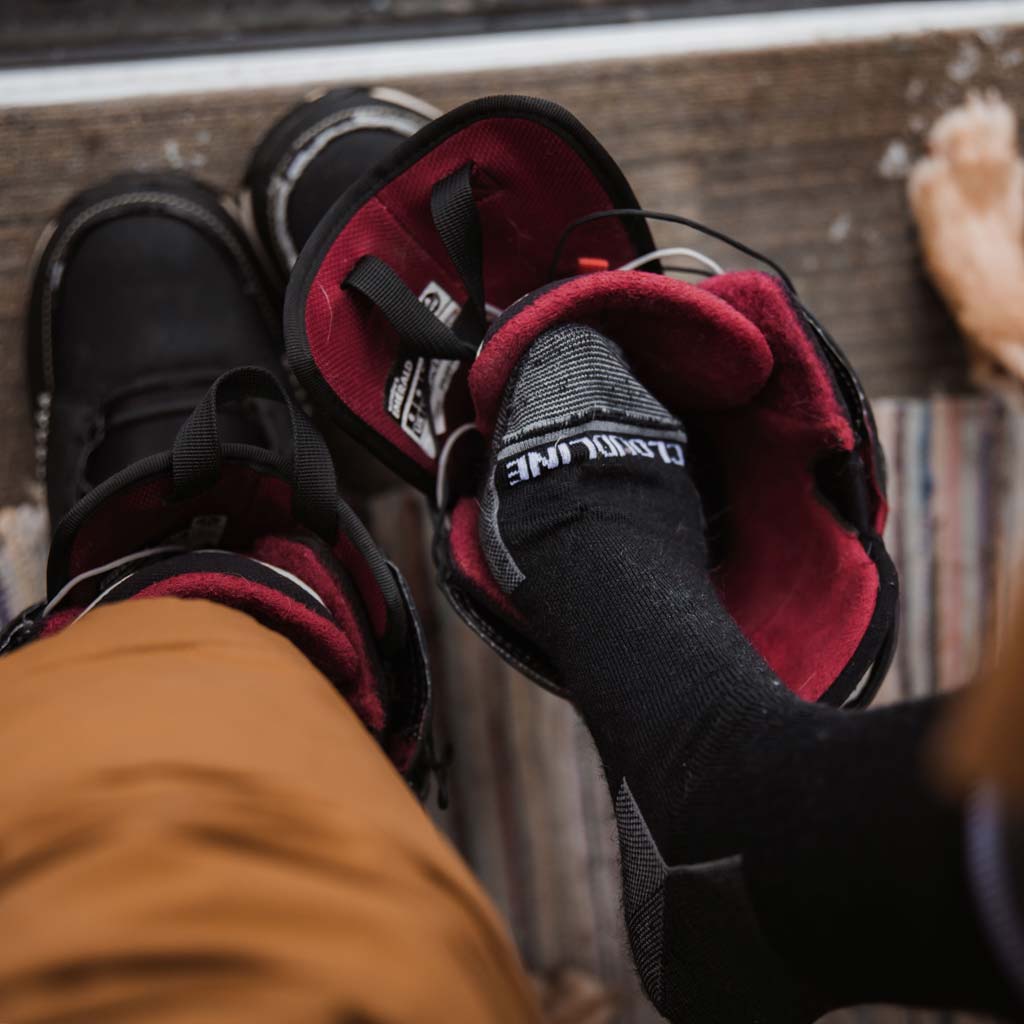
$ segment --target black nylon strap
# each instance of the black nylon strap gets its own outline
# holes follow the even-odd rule
[[[470,343],[462,340],[426,308],[393,269],[377,256],[367,255],[358,262],[341,286],[354,289],[371,301],[383,314],[402,339],[409,351],[432,358],[449,359],[471,359],[475,357],[475,347]]]
[[[338,530],[338,503],[336,479],[333,464],[324,441],[302,411],[295,407],[283,386],[269,371],[261,367],[249,366],[229,370],[217,379],[178,432],[172,451],[172,470],[175,498],[189,497],[211,487],[220,477],[223,456],[218,427],[218,413],[225,402],[247,398],[260,398],[279,402],[287,408],[291,424],[292,456],[293,510],[297,520],[307,525],[326,540],[333,542]]]
[[[485,297],[483,271],[483,233],[479,213],[472,191],[472,164],[468,163],[434,185],[431,196],[431,212],[433,221],[446,249],[466,288],[475,323],[465,325],[478,337],[482,336],[486,323]]]

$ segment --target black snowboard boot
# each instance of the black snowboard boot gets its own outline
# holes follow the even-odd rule
[[[75,197],[47,232],[35,272],[28,321],[28,358],[37,429],[37,454],[53,525],[46,599],[10,624],[0,639],[0,652],[71,626],[98,605],[162,595],[230,604],[287,637],[318,667],[360,716],[402,772],[419,781],[430,688],[418,627],[401,577],[377,548],[361,522],[338,496],[335,472],[324,441],[285,389],[279,314],[247,238],[213,193],[187,178],[129,176]]]

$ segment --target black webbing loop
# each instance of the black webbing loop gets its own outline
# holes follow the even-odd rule
[[[225,403],[247,398],[259,398],[280,402],[289,411],[292,439],[293,512],[298,521],[307,525],[326,540],[333,542],[338,529],[338,502],[335,472],[326,444],[302,411],[294,405],[281,383],[265,367],[249,366],[227,371],[218,378],[179,430],[172,451],[172,472],[175,498],[181,499],[195,495],[212,486],[220,478],[223,455],[218,426],[218,413]]]
[[[431,211],[433,222],[466,289],[469,303],[476,322],[465,326],[479,338],[486,328],[486,318],[483,267],[483,233],[479,213],[472,191],[472,164],[468,163],[435,184],[431,196]]]
[[[473,344],[462,340],[422,304],[399,276],[387,263],[375,256],[367,255],[358,262],[341,286],[354,289],[364,296],[377,307],[400,336],[408,350],[416,354],[443,359],[473,359],[477,348]]]

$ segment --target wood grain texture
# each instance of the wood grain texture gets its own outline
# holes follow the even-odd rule
[[[697,216],[773,256],[788,268],[805,299],[843,345],[873,396],[924,393],[964,385],[964,357],[951,323],[922,275],[904,194],[903,174],[929,122],[971,86],[998,85],[1016,107],[1024,97],[1024,83],[1016,70],[1024,57],[1024,31],[936,35],[916,39],[723,56],[706,55],[476,74],[396,82],[445,108],[483,94],[512,91],[546,96],[565,104],[586,122],[621,163],[646,206]],[[178,168],[228,189],[239,181],[252,148],[269,125],[300,97],[297,91],[251,91],[191,97],[0,112],[0,432],[5,470],[0,475],[0,502],[21,499],[30,469],[29,422],[24,398],[21,328],[25,275],[33,245],[45,223],[73,193],[119,170]],[[662,225],[655,229],[659,242],[695,243],[692,234]],[[742,266],[715,244],[700,244],[712,254]]]

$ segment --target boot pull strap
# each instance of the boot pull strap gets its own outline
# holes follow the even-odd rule
[[[467,306],[453,329],[460,338],[470,341],[475,350],[487,330],[487,323],[483,266],[483,229],[472,186],[472,162],[464,165],[437,183],[432,190],[430,205],[433,223],[445,246],[446,250],[462,281],[468,296]]]
[[[361,258],[342,284],[342,288],[358,292],[378,309],[398,334],[408,352],[436,359],[472,360],[476,353],[476,345],[463,340],[428,309],[388,263],[372,254]]]
[[[173,494],[176,499],[190,497],[212,486],[220,477],[223,458],[223,450],[218,427],[218,416],[224,404],[246,398],[259,398],[278,402],[287,408],[291,426],[291,473],[293,488],[293,512],[298,521],[304,523],[332,544],[338,533],[338,498],[335,471],[326,444],[302,411],[296,407],[278,379],[262,367],[248,366],[227,371],[218,378],[179,430],[172,449]]]

